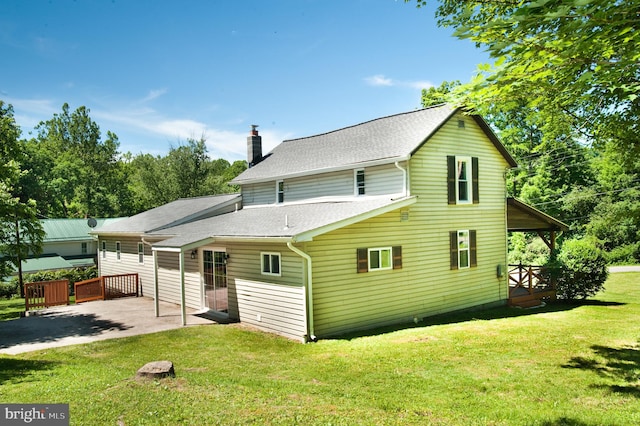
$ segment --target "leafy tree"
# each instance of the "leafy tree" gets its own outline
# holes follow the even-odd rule
[[[21,260],[26,258],[31,254],[37,254],[41,253],[44,231],[40,222],[37,217],[35,202],[27,197],[20,185],[20,179],[27,173],[20,167],[23,154],[18,139],[20,135],[20,130],[15,122],[12,107],[0,101],[0,276],[5,277],[12,273],[17,267],[19,274],[21,295],[23,295]]]
[[[113,200],[106,196],[125,183],[118,180],[117,168],[119,143],[116,135],[108,130],[106,140],[102,141],[99,126],[89,117],[89,109],[83,106],[71,112],[68,104],[64,103],[61,114],[54,114],[53,118],[38,125],[39,134],[36,149],[44,153],[51,158],[54,164],[50,174],[51,179],[48,185],[52,197],[56,199],[56,205],[61,207],[63,217],[111,216],[119,214]]]
[[[591,140],[613,139],[623,150],[640,152],[638,137],[640,126],[640,35],[639,0],[618,1],[602,0],[527,0],[501,1],[472,0],[463,2],[456,0],[441,0],[436,13],[439,25],[454,28],[457,37],[475,42],[477,46],[486,49],[494,64],[481,66],[464,103],[469,106],[510,103],[514,98],[524,101],[527,108],[545,111],[549,117],[556,111],[563,111],[575,130],[582,132],[583,138]],[[417,0],[417,6],[426,4],[426,0]]]
[[[169,152],[165,157],[142,154],[135,157],[131,160],[131,190],[136,201],[136,210],[143,211],[182,198],[235,192],[237,188],[231,187],[226,183],[247,168],[245,161],[237,161],[231,166],[227,160],[222,159],[210,160],[205,141],[202,137],[200,140],[189,139],[185,144],[170,148]]]

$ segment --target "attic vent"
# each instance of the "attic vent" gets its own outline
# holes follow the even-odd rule
[[[458,128],[464,129],[465,127],[465,121],[461,119],[459,120],[458,121]]]
[[[402,210],[400,213],[400,220],[404,222],[409,220],[409,211],[407,210]]]

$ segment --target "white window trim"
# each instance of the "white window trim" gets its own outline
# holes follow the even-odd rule
[[[366,178],[365,171],[364,167],[359,169],[355,169],[354,172],[354,195],[357,196],[362,196],[366,194]],[[358,175],[361,171],[363,178],[362,190],[363,190],[361,195],[359,189],[360,189],[358,181]]]
[[[260,270],[262,275],[278,276],[282,276],[282,264],[281,253],[277,252],[260,252]],[[278,273],[269,272],[265,272],[264,257],[269,255],[269,268],[271,271],[272,257],[277,255],[278,263]]]
[[[469,230],[457,230],[457,237],[458,259],[458,269],[466,269],[470,268],[471,262],[471,238]],[[462,267],[461,263],[461,253],[467,251],[467,265]],[[461,248],[460,245],[462,241],[461,238],[461,233],[466,234],[467,248]]]
[[[276,183],[276,204],[280,204],[284,202],[284,181],[282,180],[277,180]],[[280,185],[282,185],[282,190],[280,190]],[[282,195],[282,202],[280,199]]]
[[[473,164],[471,156],[455,156],[455,182],[456,200],[456,204],[473,204],[473,169],[472,171]],[[467,200],[461,200],[460,197],[459,188],[460,182],[458,178],[458,163],[462,161],[467,164],[467,177],[466,181],[467,191]]]
[[[120,241],[116,241],[116,259],[117,261],[121,261],[121,243]]]
[[[370,271],[374,271],[389,270],[393,269],[393,247],[379,247],[377,248],[369,248],[367,253],[368,269]],[[382,264],[382,251],[389,251],[389,266],[387,267],[380,266],[374,269],[371,264],[371,252],[376,252],[376,250],[379,254],[380,264]]]
[[[144,245],[142,242],[138,242],[138,263],[140,264],[144,264],[144,257],[145,259],[144,250]],[[141,249],[142,247],[142,251]],[[142,258],[141,256],[142,254]]]

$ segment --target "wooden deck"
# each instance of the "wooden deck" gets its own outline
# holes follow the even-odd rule
[[[508,302],[510,306],[520,307],[525,308],[538,306],[542,305],[545,300],[555,300],[556,296],[556,290],[554,281],[547,275],[542,266],[526,265],[519,264],[517,265],[509,265],[509,297]]]

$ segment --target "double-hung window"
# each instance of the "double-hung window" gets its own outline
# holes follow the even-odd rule
[[[116,244],[116,258],[119,262],[121,259],[121,245],[120,241],[117,241]]]
[[[365,195],[365,170],[363,169],[358,169],[354,171],[354,182],[355,186],[354,191],[356,196],[363,195]]]
[[[101,243],[102,259],[106,258],[107,249],[106,248],[106,241],[103,240]]]
[[[478,175],[479,169],[477,157],[463,156],[447,156],[447,163],[448,199],[448,204],[475,204],[479,203],[479,192]]]
[[[464,269],[477,266],[476,230],[458,230],[450,232],[450,245],[451,269]]]
[[[283,203],[284,201],[284,181],[279,179],[276,183],[276,197],[277,203]]]
[[[281,258],[280,253],[268,252],[261,252],[261,273],[264,275],[268,275],[281,276]]]
[[[144,245],[142,242],[138,242],[138,263],[143,264],[144,262]]]

